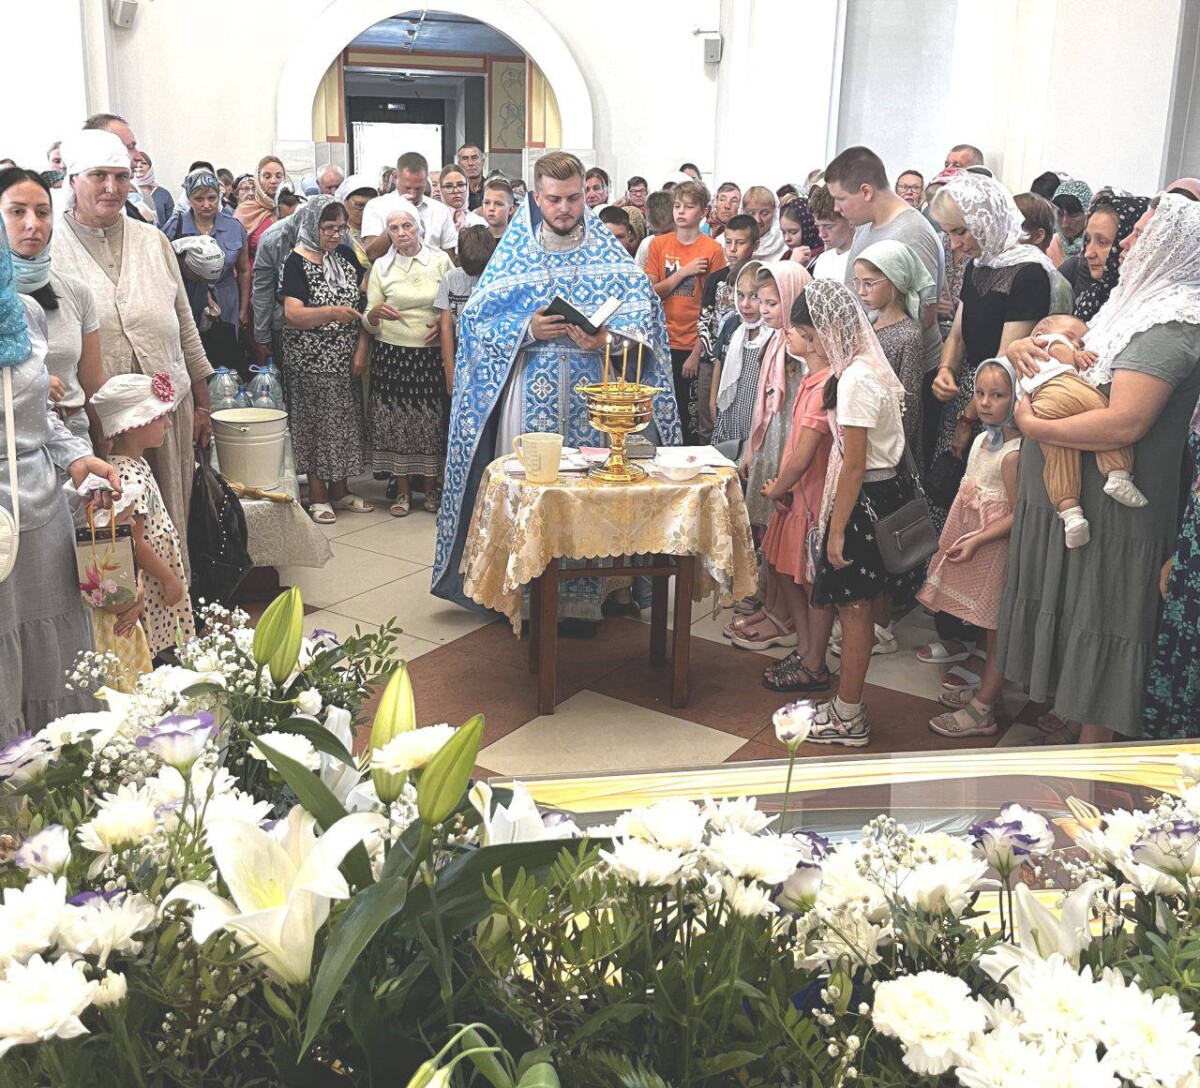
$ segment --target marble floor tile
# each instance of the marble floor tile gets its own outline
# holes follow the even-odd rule
[[[470,611],[435,597],[430,592],[430,570],[417,568],[415,564],[382,556],[377,553],[354,549],[369,564],[401,563],[412,573],[354,595],[348,593],[331,608],[345,617],[381,624],[394,617],[406,633],[421,639],[440,644],[448,643],[495,620],[496,614]]]
[[[406,577],[421,569],[418,564],[349,546],[338,539],[332,542],[333,558],[322,568],[293,567],[280,569],[281,584],[299,587],[306,605],[324,608]],[[368,616],[354,616],[375,623],[383,622]]]

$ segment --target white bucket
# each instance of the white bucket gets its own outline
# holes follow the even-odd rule
[[[283,458],[288,429],[288,414],[282,410],[259,408],[233,408],[215,412],[212,416],[213,431],[220,471],[228,479],[250,487],[273,488],[280,482]]]

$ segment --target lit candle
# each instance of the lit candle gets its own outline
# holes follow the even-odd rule
[[[628,340],[625,340],[624,349],[622,357],[622,364],[621,381],[623,385],[626,383],[626,371],[629,347]]]
[[[644,345],[643,341],[639,341],[637,360],[636,384],[640,386],[641,382],[642,356]]]
[[[607,387],[609,380],[610,353],[611,341],[611,335],[606,335],[606,344],[603,377],[603,384]]]

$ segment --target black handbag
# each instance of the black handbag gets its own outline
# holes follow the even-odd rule
[[[253,564],[248,552],[248,534],[241,502],[210,464],[207,452],[197,447],[197,460],[187,528],[191,571],[191,593],[194,605],[200,600],[228,604]]]
[[[928,499],[936,506],[948,510],[953,503],[965,474],[966,468],[966,460],[955,456],[950,450],[946,450],[933,458],[926,475],[926,491]]]
[[[864,506],[874,525],[876,542],[885,569],[892,574],[902,574],[911,571],[925,563],[937,552],[939,540],[931,519],[928,502],[907,443],[905,449],[905,463],[914,485],[915,496],[895,511],[881,518],[876,516],[869,498],[864,491]]]

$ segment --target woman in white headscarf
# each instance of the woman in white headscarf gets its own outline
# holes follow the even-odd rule
[[[368,283],[368,300],[362,326],[376,339],[372,353],[370,406],[373,470],[391,475],[388,491],[392,516],[403,517],[409,513],[412,481],[419,479],[425,491],[424,509],[435,514],[440,506],[440,478],[444,471],[448,423],[448,398],[439,342],[439,320],[433,305],[441,279],[453,266],[447,254],[424,243],[424,228],[417,208],[404,199],[387,214],[386,227],[391,243],[387,252],[373,265]]]
[[[984,360],[1005,355],[1009,344],[1031,332],[1034,325],[1050,313],[1052,263],[1038,247],[1022,242],[1024,218],[1011,195],[998,181],[978,174],[965,173],[950,179],[932,200],[931,211],[943,231],[949,236],[953,255],[967,258],[958,307],[951,332],[945,342],[932,391],[946,405],[927,473],[934,484],[930,511],[940,532],[966,466],[966,457],[978,423],[973,406],[973,374]],[[921,660],[939,664],[964,663],[976,648],[976,631],[953,617],[940,613],[935,622],[939,639],[918,651]],[[963,665],[959,679],[977,684],[984,655],[978,650],[974,664]]]
[[[360,326],[362,299],[360,285],[365,271],[344,241],[346,222],[344,206],[330,195],[312,197],[295,212],[298,226],[296,247],[283,264],[281,295],[284,303],[284,373],[296,472],[309,475],[310,517],[321,525],[337,521],[335,509],[358,513],[371,512],[372,504],[348,491],[347,479],[363,472],[366,445],[361,380],[367,368],[369,339]]]
[[[361,234],[363,214],[367,203],[378,195],[377,188],[371,178],[364,174],[354,174],[345,178],[336,191],[335,198],[345,206],[347,221],[347,236],[360,264],[366,267],[369,263]]]
[[[1015,417],[1024,435],[1006,585],[1001,605],[997,662],[1007,676],[1025,686],[1034,701],[1052,703],[1059,725],[1052,744],[1077,738],[1089,743],[1144,735],[1145,678],[1155,649],[1160,571],[1175,546],[1182,456],[1190,419],[1200,395],[1200,204],[1166,193],[1144,215],[1126,241],[1120,281],[1093,322],[1084,344],[1099,357],[1089,376],[1108,397],[1108,407],[1059,420],[1039,420],[1023,399]],[[1081,502],[1096,513],[1089,545],[1067,550],[1059,520],[1043,483],[1043,442],[1096,452],[1133,444],[1139,483],[1149,503],[1134,509],[1104,499],[1104,482],[1093,457],[1084,457]],[[1026,376],[1046,353],[1030,340],[1021,340],[1008,354]],[[1150,723],[1155,735],[1163,736],[1161,719]]]

